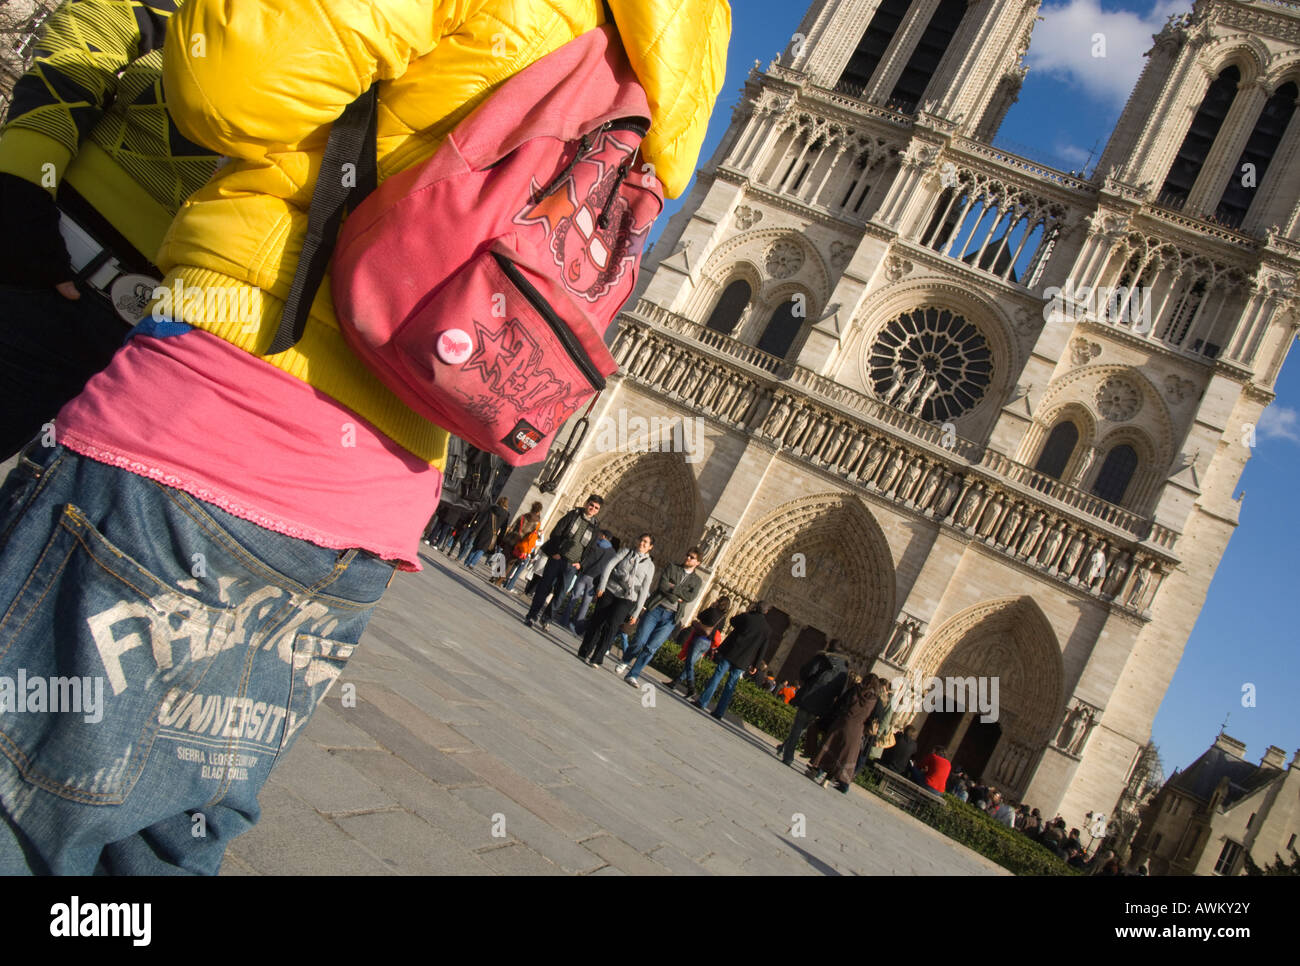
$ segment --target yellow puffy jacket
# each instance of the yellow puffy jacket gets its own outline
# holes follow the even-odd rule
[[[170,112],[184,136],[232,159],[183,204],[156,259],[168,287],[222,292],[222,299],[186,299],[183,320],[260,356],[271,344],[305,236],[307,212],[331,122],[372,83],[379,82],[378,154],[380,179],[430,158],[447,133],[503,80],[605,20],[600,0],[188,0],[169,21],[162,75]],[[726,0],[609,0],[630,63],[646,89],[653,117],[643,149],[670,197],[682,193],[697,161],[712,107],[723,80],[731,14]],[[326,279],[315,300],[303,338],[296,347],[266,360],[349,407],[415,455],[440,465],[447,434],[404,406],[347,348],[338,329]],[[226,314],[227,305],[253,304],[255,320]],[[261,290],[250,304],[240,287]]]

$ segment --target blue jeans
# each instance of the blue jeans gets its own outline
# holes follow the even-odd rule
[[[526,619],[534,620],[541,616],[542,620],[549,621],[554,610],[563,596],[567,581],[577,572],[572,563],[561,557],[560,559],[547,558],[545,567],[535,589],[532,601]],[[554,594],[548,604],[547,596],[553,589]]]
[[[639,620],[636,637],[632,643],[628,654],[623,657],[624,664],[644,657],[641,667],[651,659],[675,626],[676,613],[662,606],[657,606]]]
[[[712,713],[715,718],[722,719],[732,699],[735,690],[746,669],[732,664],[724,659],[719,661],[716,669],[700,698],[700,706],[706,707],[712,698],[722,678],[730,673],[717,705]]]
[[[467,566],[472,570],[478,563],[486,555],[487,551],[483,550],[473,550],[465,561]]]
[[[513,591],[516,582],[523,571],[528,561],[527,559],[521,560],[516,559],[509,563],[509,575],[503,587],[508,591]]]
[[[329,550],[263,529],[170,487],[56,447],[31,446],[0,491],[0,680],[81,681],[82,688],[62,687],[62,703],[40,710],[17,708],[0,716],[0,873],[217,873],[229,841],[256,823],[260,814],[257,795],[266,778],[345,666],[395,568],[360,550]]]
[[[711,637],[699,633],[692,640],[684,667],[677,680],[685,679],[691,692],[695,690],[695,666],[708,648],[711,642]]]
[[[570,599],[571,604],[566,620],[576,626],[578,621],[585,624],[590,605],[595,595],[595,589],[596,577],[581,574],[575,579]]]

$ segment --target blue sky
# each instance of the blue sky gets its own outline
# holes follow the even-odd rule
[[[1293,488],[1300,466],[1300,362],[1291,357],[1276,386],[1277,399],[1260,422],[1256,448],[1238,487],[1246,492],[1239,526],[1229,545],[1152,730],[1167,773],[1190,764],[1211,743],[1229,713],[1227,732],[1247,744],[1247,757],[1257,762],[1269,744],[1280,745],[1290,757],[1300,746],[1300,665],[1293,594],[1300,594],[1300,519]],[[1047,0],[1026,58],[1030,69],[1018,102],[1010,111],[994,144],[1069,171],[1096,162],[1145,61],[1143,55],[1169,14],[1190,10],[1191,1],[1148,3]],[[789,43],[807,7],[799,0],[732,0],[733,24],[726,85],[715,110],[700,163],[708,159],[721,137],[754,59],[765,65]],[[1244,684],[1255,685],[1255,707],[1243,707]],[[1105,35],[1105,57],[1093,57],[1095,33]],[[681,205],[671,201],[657,228]]]

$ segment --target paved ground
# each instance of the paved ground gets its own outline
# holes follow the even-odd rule
[[[644,696],[609,670],[591,669],[574,658],[578,640],[563,630],[545,634],[522,626],[523,598],[505,594],[425,548],[426,572],[398,575],[343,676],[262,792],[263,820],[231,846],[222,874],[996,874],[1004,871],[860,789],[845,795],[818,786],[773,756],[773,739],[735,723],[721,724],[662,689]],[[355,708],[341,705],[345,682],[355,686]],[[642,684],[663,678],[648,671]]]

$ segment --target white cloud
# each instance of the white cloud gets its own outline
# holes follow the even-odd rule
[[[1092,157],[1090,152],[1076,145],[1062,141],[1057,141],[1053,148],[1056,156],[1067,162],[1073,167],[1083,167]]]
[[[1264,410],[1257,424],[1257,433],[1266,438],[1284,438],[1300,444],[1300,416],[1295,409],[1276,405],[1272,405]]]
[[[1153,9],[1144,14],[1127,11],[1103,12],[1097,0],[1066,0],[1062,3],[1041,8],[1042,22],[1035,25],[1026,61],[1031,69],[1082,87],[1088,95],[1119,105],[1126,101],[1146,62],[1144,55],[1152,45],[1151,36],[1160,31],[1170,15],[1189,11],[1192,0],[1157,0]],[[1104,50],[1104,56],[1093,55]]]

